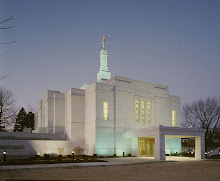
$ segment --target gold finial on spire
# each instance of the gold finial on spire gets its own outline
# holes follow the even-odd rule
[[[105,41],[106,37],[109,37],[111,35],[104,35],[102,39],[103,50],[105,47]]]

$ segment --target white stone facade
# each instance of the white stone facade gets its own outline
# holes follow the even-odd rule
[[[38,120],[36,124],[38,126],[34,132],[36,133],[63,134],[67,134],[67,140],[71,146],[70,153],[74,147],[79,146],[85,149],[85,154],[90,155],[96,154],[99,155],[115,155],[130,154],[136,156],[140,156],[140,138],[147,137],[155,141],[148,144],[155,144],[155,159],[163,160],[166,154],[181,152],[181,137],[173,135],[171,128],[169,133],[165,134],[159,130],[154,131],[152,135],[148,133],[150,129],[156,127],[175,127],[175,133],[177,133],[180,122],[180,98],[169,94],[168,86],[154,84],[117,76],[110,78],[111,74],[108,69],[107,64],[107,50],[102,49],[100,53],[100,70],[97,76],[97,81],[90,85],[84,85],[79,89],[71,88],[65,93],[61,93],[57,91],[48,90],[44,98],[39,103]],[[203,151],[203,137],[196,137],[198,147]],[[203,157],[203,153],[197,153],[197,157]],[[172,138],[176,143],[172,145]],[[136,134],[140,131],[142,135]],[[192,134],[191,129],[188,134]],[[183,133],[183,138],[187,135]],[[172,137],[166,136],[171,134]],[[145,130],[146,134],[142,132]]]
[[[97,154],[110,155],[115,154],[120,155],[125,149],[127,154],[128,153],[132,154],[132,139],[124,138],[123,133],[128,130],[136,130],[161,125],[168,126],[172,126],[172,111],[175,111],[176,115],[175,120],[175,125],[180,125],[180,98],[178,97],[169,95],[168,87],[129,79],[121,77],[115,76],[103,83],[96,82],[91,85],[85,90],[77,89],[70,89],[64,94],[57,91],[47,91],[47,92],[43,100],[39,102],[38,121],[39,128],[36,129],[35,132],[50,133],[66,133],[68,139],[77,145],[85,148],[86,154]],[[103,102],[108,102],[109,107],[108,114],[108,120],[104,120],[103,113]],[[135,102],[139,102],[139,119],[137,122],[135,115]],[[144,112],[144,120],[142,120],[141,113],[141,102],[145,103]],[[147,103],[150,102],[150,114],[147,110]],[[148,117],[150,117],[150,121],[148,121]]]

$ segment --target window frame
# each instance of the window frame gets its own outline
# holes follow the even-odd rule
[[[145,123],[146,115],[145,117],[145,112],[146,108],[145,110],[146,104],[145,106],[145,101],[141,101],[141,119],[142,123]]]
[[[103,101],[103,117],[104,121],[108,121],[109,119],[109,102],[107,101]]]
[[[149,100],[147,103],[147,122],[150,123],[151,123],[151,102]]]
[[[139,118],[140,120],[139,115],[139,100],[135,100],[135,119],[138,124],[140,122]]]
[[[172,126],[176,126],[176,110],[172,110],[171,114]]]

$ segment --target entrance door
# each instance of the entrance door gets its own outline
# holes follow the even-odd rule
[[[139,156],[145,156],[152,157],[154,156],[155,148],[155,142],[153,138],[142,137],[140,138],[139,139]]]

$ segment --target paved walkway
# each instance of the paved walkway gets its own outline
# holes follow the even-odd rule
[[[121,157],[117,158],[104,158],[105,161],[109,161],[107,162],[96,162],[78,163],[71,163],[53,164],[48,164],[30,165],[14,165],[0,166],[0,169],[18,169],[35,168],[46,168],[65,167],[69,167],[88,166],[103,166],[114,165],[133,164],[153,163],[158,162],[163,162],[165,161],[160,161],[154,160],[154,157]],[[168,157],[167,156],[166,161],[196,161],[196,159],[195,158],[179,157]]]

